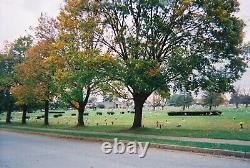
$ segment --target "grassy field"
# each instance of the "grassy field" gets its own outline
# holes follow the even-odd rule
[[[50,122],[50,128],[73,129],[89,131],[112,132],[128,132],[140,134],[165,135],[174,136],[202,137],[209,138],[235,139],[244,140],[250,140],[250,108],[241,107],[240,109],[236,109],[233,107],[221,107],[217,109],[223,112],[223,116],[168,116],[166,112],[173,111],[180,111],[180,108],[169,107],[164,110],[144,110],[143,117],[143,122],[144,128],[137,130],[128,130],[132,124],[134,114],[127,113],[127,110],[107,110],[107,109],[102,110],[98,109],[96,111],[88,110],[89,116],[84,116],[85,118],[86,127],[76,127],[77,116],[72,116],[70,115],[78,112],[74,110],[65,111],[62,117],[56,118],[53,117],[54,114],[50,114],[49,120]],[[31,118],[27,121],[27,125],[34,127],[43,127],[43,119],[39,120],[34,119],[36,116],[43,115],[43,112],[28,113]],[[22,112],[13,112],[13,125],[20,125]],[[5,114],[0,114],[1,123],[3,123],[5,118]],[[162,129],[156,128],[156,122],[162,124]],[[244,122],[244,129],[240,129],[240,121]],[[114,111],[115,115],[107,115],[108,111]],[[102,112],[104,115],[96,115],[96,112]],[[194,109],[190,108],[189,111],[200,110],[202,109]],[[125,114],[120,114],[121,111],[125,111]],[[182,127],[176,127],[179,123]],[[202,110],[206,110],[203,107]],[[62,111],[61,109],[56,111]],[[113,121],[114,125],[111,124]]]
[[[164,144],[177,146],[192,147],[210,149],[217,149],[230,151],[249,152],[250,152],[250,146],[242,145],[231,144],[221,143],[201,142],[187,141],[175,140],[163,139],[155,137],[137,137],[130,135],[131,136],[118,135],[108,134],[103,132],[97,134],[92,132],[76,131],[78,132],[67,130],[56,129],[44,128],[40,128],[28,127],[20,126],[4,125],[0,125],[4,128],[9,130],[10,131],[18,131],[29,133],[45,133],[47,137],[49,134],[53,135],[57,135],[55,136],[61,135],[65,137],[82,138],[86,139],[91,138],[107,140],[113,140],[114,138],[118,138],[119,140],[130,141],[147,142],[159,144]]]

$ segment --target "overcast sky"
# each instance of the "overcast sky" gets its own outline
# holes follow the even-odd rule
[[[41,12],[46,13],[50,16],[56,16],[62,4],[63,0],[0,0],[0,49],[2,49],[5,41],[12,41],[18,37],[26,34],[26,29],[29,33],[29,27],[37,25],[37,18],[40,16]],[[250,41],[250,0],[239,0],[241,7],[240,5],[241,11],[240,9],[239,17],[243,19],[247,25],[245,29],[245,37],[244,41]],[[237,81],[237,85],[244,87],[250,88],[250,70],[249,68],[238,83]]]

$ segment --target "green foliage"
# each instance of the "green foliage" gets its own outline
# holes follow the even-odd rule
[[[213,85],[217,85],[217,90],[221,90],[225,91],[232,90],[231,84],[240,77],[246,66],[243,58],[239,56],[241,50],[243,22],[232,14],[238,11],[238,3],[236,0],[218,1],[180,1],[174,0],[167,3],[161,3],[161,1],[105,1],[100,6],[100,13],[105,17],[104,22],[107,27],[107,31],[112,32],[113,38],[104,38],[104,44],[112,50],[121,60],[122,68],[118,69],[121,71],[120,77],[125,86],[130,86],[135,93],[150,93],[162,86],[167,87],[170,82],[174,83],[176,89],[185,87],[189,90],[195,90],[199,88],[207,88]],[[215,63],[224,63],[225,66],[217,69]],[[150,70],[154,72],[152,76],[149,74]]]
[[[107,74],[105,70],[112,62],[112,58],[107,54],[101,54],[100,49],[97,47],[99,42],[98,40],[95,40],[96,33],[100,32],[100,28],[98,24],[99,18],[94,12],[87,9],[90,7],[87,3],[81,0],[69,0],[61,11],[58,18],[60,27],[58,37],[56,41],[55,48],[55,56],[51,56],[52,64],[57,64],[56,72],[55,76],[55,80],[58,86],[61,96],[62,100],[71,104],[75,108],[79,108],[79,104],[86,104],[91,93],[99,89],[98,85],[103,81]]]
[[[225,102],[225,98],[224,98],[223,94],[214,92],[205,92],[203,96],[203,103],[205,106],[209,106],[210,110],[211,110],[213,106],[215,107],[219,107],[218,106],[223,104]]]
[[[134,90],[132,91],[137,92],[140,93],[140,92],[151,93],[156,87],[158,90],[167,88],[165,81],[163,81],[164,77],[163,73],[166,71],[162,68],[158,66],[160,65],[155,61],[148,61],[141,59],[130,59],[128,62],[127,60],[125,65],[121,60],[119,68],[117,72],[119,76],[116,78],[120,78],[122,82],[123,82],[125,86],[129,86]]]
[[[188,106],[192,105],[193,101],[193,97],[191,95],[183,94],[179,95],[178,94],[171,96],[169,102],[168,101],[169,105],[180,107],[180,106],[184,108],[182,109],[185,110],[185,107],[190,107]]]
[[[15,107],[15,100],[13,96],[8,92],[0,91],[0,112],[2,112],[10,110],[12,111]]]
[[[9,111],[13,110],[14,106],[15,100],[12,94],[11,93],[11,87],[12,87],[18,83],[16,71],[15,73],[15,66],[23,61],[26,56],[26,52],[29,47],[31,46],[32,40],[31,36],[23,36],[25,37],[20,37],[13,42],[10,46],[6,46],[6,50],[5,53],[0,53],[0,97],[1,95],[0,104],[2,110],[9,110]]]
[[[238,89],[232,94],[231,93],[231,98],[229,103],[237,105],[236,106],[236,108],[239,108],[239,104],[245,104],[247,108],[250,103],[250,96],[248,91],[244,89],[245,90],[240,90],[240,88],[236,88]]]
[[[241,95],[241,103],[246,105],[247,108],[250,103],[250,95]]]
[[[12,56],[4,54],[0,54],[0,90],[3,91],[8,91],[10,89],[11,85],[13,85],[15,81],[14,78],[13,67],[14,69],[15,62]]]
[[[13,58],[14,59],[16,64],[19,63],[21,63],[23,60],[27,55],[27,51],[31,46],[33,42],[33,40],[31,36],[25,36],[21,37],[16,40],[15,41],[11,47],[9,53]]]
[[[142,105],[151,93],[162,88],[172,88],[176,91],[184,88],[188,91],[192,90],[197,91],[200,89],[208,90],[212,87],[215,92],[224,92],[233,90],[232,84],[242,75],[246,67],[245,58],[240,55],[243,35],[244,22],[233,14],[239,10],[239,3],[235,0],[217,1],[219,0],[189,1],[185,1],[173,0],[163,4],[160,0],[150,1],[101,1],[99,8],[99,12],[103,17],[104,28],[103,32],[109,32],[109,36],[102,36],[102,41],[114,54],[120,62],[116,72],[118,76],[112,80],[119,80],[125,88],[126,86],[133,97],[135,105],[138,110],[133,127],[141,127],[141,121]],[[219,67],[217,64],[224,65]]]
[[[246,54],[249,50],[249,46],[242,46],[243,31],[244,23],[235,14],[239,9],[239,3],[235,0],[200,0],[174,0],[165,2],[161,0],[145,1],[100,1],[68,0],[56,20],[42,14],[39,20],[39,25],[35,29],[35,35],[38,42],[30,48],[33,39],[29,36],[18,38],[8,51],[0,56],[0,90],[3,97],[7,95],[11,98],[10,88],[15,84],[12,90],[20,104],[30,103],[35,100],[47,102],[57,96],[74,107],[79,109],[80,105],[86,105],[91,93],[99,91],[111,91],[113,96],[119,96],[125,98],[130,98],[134,100],[136,117],[134,121],[134,128],[141,126],[143,104],[152,93],[156,92],[164,99],[168,99],[170,89],[177,90],[197,91],[201,89],[207,91],[206,97],[208,106],[215,106],[223,101],[216,94],[233,90],[233,83],[240,78],[246,67]],[[186,95],[180,95],[173,99],[176,105],[185,107],[190,105],[192,98]],[[14,66],[18,63],[16,69],[17,75],[15,76]],[[29,56],[25,59],[27,49]]]
[[[32,87],[31,86],[27,86],[27,83],[25,83],[25,79],[21,78],[23,71],[20,69],[19,68],[22,63],[25,62],[28,56],[27,55],[28,50],[31,48],[33,41],[31,36],[25,36],[16,40],[15,44],[11,47],[10,52],[13,56],[13,57],[16,61],[15,68],[14,66],[13,72],[15,75],[15,84],[13,84],[10,91],[14,96],[16,100],[16,104],[19,105],[21,105],[35,103],[35,99],[31,90]]]
[[[238,108],[240,103],[241,103],[241,95],[240,97],[239,93],[233,93],[231,96],[230,102],[228,103],[233,104],[237,105],[236,106],[236,108]]]

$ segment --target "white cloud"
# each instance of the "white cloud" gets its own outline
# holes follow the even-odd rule
[[[46,13],[50,16],[56,16],[59,10],[60,6],[60,4],[64,1],[62,0],[1,0],[0,7],[0,48],[2,48],[5,40],[12,41],[18,37],[18,36],[26,34],[25,30],[29,30],[30,25],[31,26],[35,26],[37,24],[37,20],[41,13],[41,12]]]

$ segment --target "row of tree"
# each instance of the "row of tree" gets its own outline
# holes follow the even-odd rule
[[[164,101],[162,97],[158,99],[155,101],[153,107],[162,106],[163,109],[166,104],[168,105],[178,107],[182,107],[183,112],[185,109],[190,107],[191,105],[196,104],[204,106],[208,106],[210,111],[212,108],[213,107],[217,107],[220,105],[224,104],[226,100],[223,94],[212,92],[205,92],[204,94],[203,92],[202,99],[200,100],[194,100],[192,95],[191,93],[181,94],[175,94],[169,97],[167,97]]]
[[[232,83],[239,79],[246,67],[242,44],[244,22],[234,15],[239,9],[239,3],[235,0],[218,1],[214,0],[174,0],[164,2],[160,0],[129,1],[101,1],[67,0],[56,19],[50,18],[43,14],[39,19],[39,24],[34,30],[35,37],[30,36],[19,38],[2,53],[0,59],[0,91],[2,98],[8,102],[4,108],[8,111],[6,120],[9,124],[13,107],[13,96],[23,108],[24,116],[29,106],[35,103],[43,103],[45,111],[45,125],[48,125],[49,102],[59,98],[78,110],[78,126],[84,125],[83,114],[90,95],[100,91],[107,92],[126,99],[133,99],[135,112],[132,128],[140,128],[142,124],[142,113],[143,105],[149,96],[156,91],[162,94],[168,94],[170,90],[200,91],[199,89],[220,93],[233,90]]]
[[[235,104],[236,108],[239,108],[239,105],[242,104],[243,104],[247,107],[249,106],[250,102],[250,95],[248,94],[242,94],[234,93],[236,94],[232,94],[232,96],[230,100],[230,104]]]

